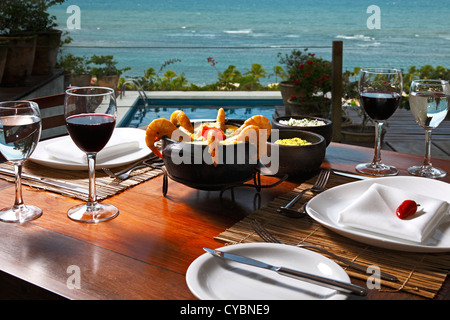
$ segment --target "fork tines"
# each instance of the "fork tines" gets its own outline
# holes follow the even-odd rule
[[[273,236],[262,227],[259,221],[255,220],[252,220],[250,224],[257,234],[266,242],[278,243],[282,243],[282,242]]]

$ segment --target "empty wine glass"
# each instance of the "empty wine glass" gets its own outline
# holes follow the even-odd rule
[[[364,163],[356,166],[356,170],[362,173],[375,176],[389,176],[398,174],[398,169],[393,166],[383,164],[381,160],[381,137],[383,121],[391,117],[396,110],[401,100],[402,89],[403,85],[402,74],[400,70],[389,68],[365,68],[361,69],[359,85],[360,104],[368,115],[376,122],[375,131],[376,139],[375,144],[374,157],[371,163]]]
[[[425,138],[426,144],[425,155],[423,165],[410,167],[408,170],[413,175],[431,178],[440,178],[445,176],[446,172],[441,169],[433,167],[431,161],[431,142],[432,130],[438,126],[443,121],[447,114],[449,106],[450,89],[449,82],[444,80],[416,80],[411,83],[409,100],[411,110],[417,123],[425,129]]]
[[[114,206],[110,204],[102,203],[97,202],[96,196],[95,175],[96,156],[99,151],[102,150],[109,140],[114,130],[116,122],[117,108],[115,99],[114,90],[109,88],[97,87],[83,87],[79,88],[73,88],[66,91],[65,102],[65,110],[66,126],[70,136],[79,149],[86,153],[89,172],[89,195],[88,202],[69,209],[67,214],[70,219],[81,222],[95,223],[108,220],[114,218],[119,214],[119,210]]]
[[[34,219],[42,215],[42,210],[35,206],[29,205],[25,205],[22,197],[21,176],[23,164],[33,152],[40,138],[41,132],[41,119],[39,107],[36,103],[25,101],[11,101],[9,102],[0,102],[0,150],[5,159],[14,164],[15,170],[15,201],[12,207],[0,210],[0,220],[7,222],[16,222],[20,223]]]

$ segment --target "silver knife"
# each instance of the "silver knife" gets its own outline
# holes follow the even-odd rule
[[[280,266],[274,266],[261,261],[230,253],[206,248],[202,248],[207,252],[214,256],[233,261],[273,271],[281,275],[290,277],[310,283],[344,292],[356,294],[364,297],[367,293],[367,289],[353,284],[319,276],[288,268]]]
[[[22,173],[21,176],[22,177],[28,180],[36,181],[45,184],[52,186],[85,194],[89,195],[89,191],[76,185],[68,183],[50,179],[31,175],[30,174]],[[3,174],[10,176],[15,176],[15,172],[12,170],[7,169],[3,168],[0,168],[0,173]]]
[[[374,177],[363,175],[355,174],[344,172],[343,172],[332,170],[333,173],[339,175],[352,178],[358,179],[360,180],[373,179]]]

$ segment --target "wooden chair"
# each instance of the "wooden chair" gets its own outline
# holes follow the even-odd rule
[[[68,134],[67,130],[65,126],[64,109],[64,100],[65,94],[58,94],[55,95],[31,99],[28,100],[31,101],[36,102],[39,106],[41,112],[42,122],[42,129],[41,140],[45,140],[51,138],[61,136]]]

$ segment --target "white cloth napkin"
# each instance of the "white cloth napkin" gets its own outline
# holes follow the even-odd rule
[[[48,144],[45,149],[50,157],[64,162],[82,164],[87,164],[87,159],[86,154],[77,147],[70,137],[66,139],[59,139],[56,141]],[[100,164],[113,159],[139,150],[140,146],[139,141],[124,138],[123,136],[113,134],[110,140],[107,144],[97,155],[96,159],[98,164]]]
[[[338,223],[344,226],[356,228],[389,236],[416,242],[423,242],[437,226],[441,220],[448,212],[449,203],[445,201],[410,192],[396,188],[374,183],[355,201],[339,213]],[[396,209],[405,200],[413,200],[420,205],[416,213],[405,219],[399,219],[396,214]]]

